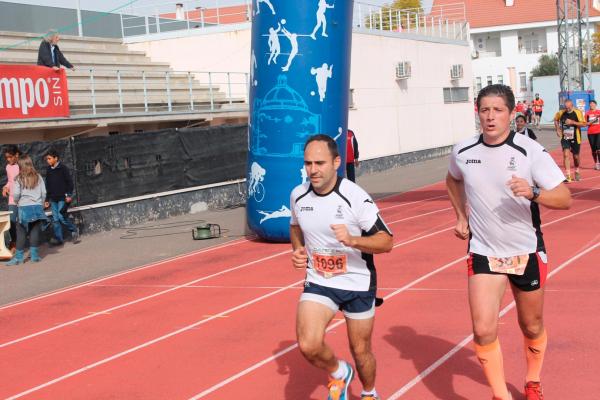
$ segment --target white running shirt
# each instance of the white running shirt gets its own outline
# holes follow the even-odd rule
[[[299,225],[302,231],[307,252],[309,257],[306,281],[327,287],[355,291],[365,291],[376,289],[376,273],[372,254],[363,253],[359,250],[345,246],[337,240],[330,226],[334,224],[345,224],[351,236],[370,236],[380,231],[392,234],[380,217],[378,208],[368,194],[356,184],[346,179],[338,177],[337,183],[332,191],[328,194],[320,195],[314,192],[309,182],[298,186],[292,191],[290,200],[291,218],[291,225]],[[336,251],[345,254],[347,258],[347,272],[327,278],[321,273],[313,268],[313,253],[316,249]]]
[[[562,172],[550,155],[540,144],[526,136],[512,132],[506,141],[498,145],[485,145],[482,135],[465,140],[454,146],[450,161],[449,172],[455,179],[464,181],[465,190],[469,213],[469,224],[471,235],[469,243],[469,251],[480,255],[496,257],[508,257],[533,253],[544,248],[540,227],[539,205],[523,197],[515,197],[507,183],[514,175],[527,180],[530,185],[546,190],[554,189],[565,179]]]

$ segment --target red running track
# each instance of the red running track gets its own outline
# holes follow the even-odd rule
[[[304,275],[291,269],[288,246],[240,240],[0,308],[0,398],[55,399],[325,399],[326,376],[303,361],[294,341],[295,310]],[[380,292],[387,300],[377,313],[374,346],[378,362],[378,389],[383,398],[426,399],[470,399],[491,397],[470,345],[470,324],[466,294],[465,244],[452,235],[454,219],[442,182],[424,188],[379,200],[382,215],[394,231],[395,251],[377,257]],[[600,278],[600,173],[584,169],[585,180],[571,185],[574,201],[571,211],[543,211],[542,218],[552,273],[547,285],[546,314],[550,345],[543,376],[547,397],[559,399],[593,399],[600,389],[593,365],[600,356],[594,332],[600,327],[598,313]],[[524,374],[524,356],[511,298],[508,292],[504,302],[501,335],[508,381],[517,400]],[[336,318],[331,325],[327,340],[340,356],[349,359],[344,321]],[[357,379],[351,387],[355,399],[361,389]]]

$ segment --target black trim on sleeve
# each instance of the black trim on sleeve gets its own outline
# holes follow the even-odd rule
[[[473,144],[463,148],[458,151],[458,154],[460,154],[465,151],[478,145],[483,143],[483,135],[482,133],[479,137],[477,142]]]
[[[369,231],[365,232],[366,233],[362,236],[372,236],[379,232],[384,232],[390,235],[391,236],[393,236],[393,233],[392,233],[384,222],[379,215],[378,215],[377,219],[374,224]]]

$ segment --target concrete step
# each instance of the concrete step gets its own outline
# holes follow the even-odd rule
[[[145,51],[132,50],[128,50],[128,46],[119,44],[117,45],[113,44],[107,47],[97,44],[92,44],[76,42],[71,43],[67,42],[63,43],[62,40],[59,44],[61,50],[65,55],[73,53],[105,54],[106,53],[113,54],[136,55],[145,55]],[[15,51],[33,51],[37,54],[39,48],[40,42],[27,42],[20,43],[10,39],[0,37],[0,49],[5,49],[4,51],[10,52]]]
[[[76,57],[66,57],[76,68],[88,69],[93,68],[119,70],[125,70],[142,71],[146,70],[150,71],[163,70],[169,70],[170,65],[167,63],[152,62],[148,59],[136,60],[131,62],[119,60],[114,61],[106,60],[100,60],[88,59],[79,61]],[[37,61],[37,55],[34,60],[28,56],[20,56],[7,59],[3,58],[1,63],[8,64],[35,64]]]
[[[111,92],[116,93],[118,90],[118,85],[115,80],[114,82],[98,84],[95,81],[94,89],[96,93],[103,92]],[[79,92],[91,92],[91,86],[89,81],[82,83],[75,83],[69,82],[68,88],[70,93]],[[121,91],[141,91],[143,94],[143,85],[141,82],[129,83],[125,83],[121,82]],[[163,79],[163,82],[146,82],[146,91],[166,91],[167,87]],[[189,87],[187,81],[175,80],[177,81],[171,81],[170,88],[173,91],[180,90],[189,91]],[[198,91],[209,91],[211,87],[193,81],[192,86],[192,90],[194,93]]]
[[[116,38],[114,39],[110,38],[88,37],[82,37],[70,35],[65,35],[61,34],[61,41],[91,42],[96,43],[117,44],[121,44],[123,40]],[[28,39],[42,38],[43,34],[30,33],[24,32],[4,31],[0,31],[0,37],[6,37],[19,39],[23,40]]]
[[[91,63],[95,63],[99,61],[108,61],[119,64],[128,63],[153,63],[144,53],[139,52],[130,54],[126,52],[119,53],[109,52],[72,52],[64,51],[63,53],[68,60],[74,64]],[[22,62],[26,63],[30,62],[35,63],[37,62],[38,54],[38,50],[14,49],[10,49],[2,52],[2,62]]]

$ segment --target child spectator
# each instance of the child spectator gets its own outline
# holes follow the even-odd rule
[[[17,146],[13,145],[4,146],[4,155],[7,162],[6,168],[7,182],[2,191],[2,195],[8,198],[8,211],[11,211],[10,220],[11,224],[9,232],[10,236],[9,249],[14,252],[16,245],[16,228],[18,212],[18,208],[13,197],[13,194],[15,178],[19,173],[19,167],[17,163],[20,155],[21,154]]]
[[[24,249],[28,236],[30,243],[30,258],[32,262],[37,262],[41,261],[38,249],[40,242],[43,222],[47,220],[46,216],[43,209],[44,200],[46,196],[46,190],[43,179],[36,170],[30,157],[26,155],[22,155],[18,161],[19,173],[15,179],[13,189],[11,193],[18,207],[18,221],[16,225],[16,251],[14,257],[5,265],[10,266],[22,264],[24,261]]]
[[[54,238],[49,242],[53,245],[63,245],[63,238],[62,225],[64,225],[71,233],[73,243],[79,243],[79,233],[77,228],[67,217],[66,212],[72,201],[73,189],[73,181],[69,170],[67,166],[60,162],[59,155],[56,150],[50,149],[45,156],[48,166],[46,173],[46,183],[47,193],[45,206],[51,208],[53,219]]]

